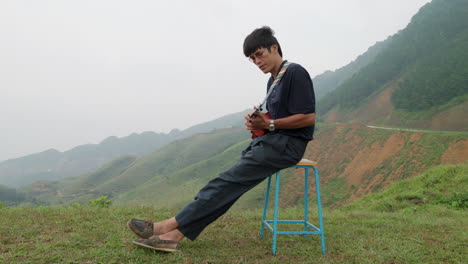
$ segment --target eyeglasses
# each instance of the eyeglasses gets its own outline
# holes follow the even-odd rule
[[[255,63],[256,61],[256,59],[260,59],[264,57],[265,57],[266,54],[265,53],[266,49],[265,48],[257,50],[254,54],[253,54],[249,56],[249,61],[252,61],[250,62]]]

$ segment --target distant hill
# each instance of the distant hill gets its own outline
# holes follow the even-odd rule
[[[173,181],[172,174],[218,155],[240,142],[249,138],[249,133],[243,128],[232,128],[213,131],[209,133],[199,133],[187,138],[174,141],[164,146],[152,153],[137,159],[131,156],[121,157],[106,164],[97,171],[76,177],[71,177],[54,182],[39,181],[21,188],[22,193],[31,194],[30,198],[34,198],[54,204],[65,202],[84,202],[89,199],[103,195],[116,199],[121,195],[143,185],[148,186],[157,179]],[[189,170],[189,177],[194,177],[198,174],[197,170]],[[165,192],[169,190],[163,188],[164,184],[156,186],[155,192],[162,188]],[[236,159],[232,157],[227,163],[231,164]],[[149,195],[155,197],[159,195],[154,193]],[[238,151],[235,156],[240,156]],[[208,168],[214,170],[213,166]]]
[[[135,160],[130,157],[112,162],[96,172],[47,184],[43,182],[35,183],[19,191],[32,194],[31,190],[43,190],[42,194],[36,191],[32,198],[54,204],[64,202],[70,203],[77,202],[83,203],[103,195],[107,195],[118,204],[156,204],[162,207],[179,208],[191,200],[200,188],[217,175],[231,166],[238,160],[241,150],[246,147],[250,140],[243,129],[233,128],[194,136],[173,142],[153,153]],[[455,164],[468,162],[468,133],[426,133],[384,130],[370,128],[360,125],[349,125],[319,124],[316,135],[316,139],[309,144],[305,157],[319,162],[324,206],[331,206],[349,202],[366,195],[384,189],[397,181],[417,175],[426,169],[441,164]],[[282,206],[292,206],[301,201],[303,180],[302,171],[289,169],[283,172]],[[242,208],[248,208],[257,204],[264,198],[264,183],[244,196],[236,206]]]
[[[145,132],[140,134],[135,133],[123,138],[109,137],[98,144],[90,144],[78,146],[68,151],[62,152],[52,149],[20,158],[8,160],[0,163],[0,183],[14,187],[18,187],[34,181],[43,180],[56,180],[67,177],[79,175],[87,172],[95,170],[107,162],[120,156],[125,155],[130,155],[141,156],[151,152],[177,137],[172,134],[165,134],[150,132]]]
[[[170,175],[193,164],[206,160],[236,144],[240,141],[247,139],[249,135],[245,128],[234,128],[230,129],[217,130],[211,133],[204,133],[196,134],[189,138],[175,141],[169,144],[155,152],[141,158],[131,167],[120,174],[115,176],[109,181],[96,187],[104,193],[114,197],[141,185],[147,185],[149,181],[159,177],[166,179],[170,179]],[[196,171],[191,171],[191,177],[195,177]]]
[[[321,99],[318,103],[318,111],[320,119],[330,122],[339,122],[362,123],[443,130],[468,131],[468,117],[466,113],[468,106],[468,40],[468,1],[464,0],[447,1],[443,0],[435,0],[423,6],[413,18],[407,27],[388,39],[389,43],[375,56],[373,60]]]
[[[376,56],[389,45],[392,40],[393,39],[389,38],[384,41],[378,42],[369,48],[366,52],[359,56],[352,62],[334,71],[329,70],[321,74],[314,77],[313,80],[315,95],[318,101],[326,95],[337,88],[344,82],[349,79],[355,74],[370,63],[373,62]]]
[[[23,202],[27,201],[26,196],[23,192],[19,192],[15,189],[4,185],[0,185],[0,208],[2,204],[4,205],[11,206],[15,206]]]
[[[177,135],[177,139],[188,137],[198,133],[203,133],[212,132],[213,130],[220,129],[238,127],[244,127],[244,116],[252,111],[251,109],[247,109],[242,111],[226,115],[216,119],[198,124],[181,131]],[[175,132],[174,130],[171,132]]]
[[[81,145],[67,151],[61,152],[53,149],[19,158],[7,160],[0,163],[0,183],[12,187],[19,187],[37,181],[44,180],[53,181],[72,176],[76,176],[93,171],[110,161],[121,156],[130,155],[140,157],[153,152],[159,148],[175,140],[187,137],[197,133],[209,132],[218,129],[234,127],[239,127],[243,125],[243,118],[247,110],[241,112],[227,115],[211,121],[196,125],[181,131],[175,129],[168,134],[151,132],[144,132],[140,134],[134,133],[126,137],[119,138],[114,136],[106,138],[100,144],[91,144]]]
[[[38,181],[21,188],[19,193],[24,200],[29,202],[38,200],[45,201],[50,204],[58,204],[65,203],[79,197],[95,197],[101,195],[95,188],[100,184],[108,181],[120,174],[134,164],[137,158],[136,156],[122,156],[105,164],[96,171],[82,175],[78,177],[70,177],[62,179],[58,181]]]

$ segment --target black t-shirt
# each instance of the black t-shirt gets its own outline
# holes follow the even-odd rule
[[[291,63],[277,86],[270,95],[266,105],[272,119],[278,119],[301,113],[306,114],[315,113],[315,98],[312,80],[311,79],[308,73],[301,65],[295,63]],[[291,136],[299,137],[308,140],[313,140],[314,126],[309,126],[304,128],[292,129],[278,129],[275,132]],[[273,77],[270,77],[267,88],[268,90],[274,80]],[[282,66],[287,61],[285,61],[280,65]]]

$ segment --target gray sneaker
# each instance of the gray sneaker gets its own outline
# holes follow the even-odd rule
[[[179,244],[177,241],[167,240],[162,240],[157,236],[153,236],[147,239],[134,239],[133,243],[139,246],[159,251],[168,252],[173,252],[178,250],[179,248]]]
[[[137,235],[142,238],[147,239],[154,235],[153,222],[151,221],[140,220],[136,219],[131,220],[127,222],[127,227]]]

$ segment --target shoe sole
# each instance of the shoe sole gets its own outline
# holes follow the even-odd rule
[[[170,252],[174,252],[179,250],[177,249],[161,248],[154,247],[141,243],[134,241],[133,240],[133,244],[150,249],[157,250],[155,251]]]

